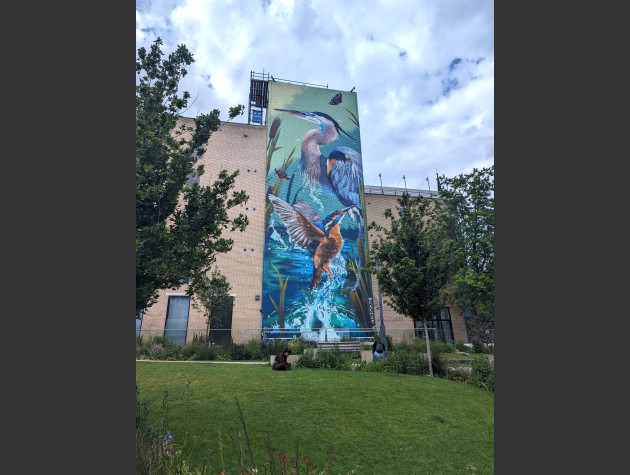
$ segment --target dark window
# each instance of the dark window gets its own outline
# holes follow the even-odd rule
[[[217,342],[226,341],[230,341],[231,337],[232,319],[232,314],[234,297],[231,297],[228,305],[217,313],[217,318],[216,322],[210,330],[210,335],[213,341]]]
[[[430,341],[437,341],[443,339],[446,341],[453,341],[454,339],[449,308],[442,308],[437,316],[428,321],[427,328]],[[417,337],[424,338],[424,326],[421,320],[414,325],[416,326],[415,333]]]
[[[186,336],[190,303],[190,296],[169,296],[168,298],[167,315],[164,335],[166,338],[168,343],[176,345],[183,345],[186,340]]]

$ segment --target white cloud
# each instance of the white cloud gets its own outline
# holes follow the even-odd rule
[[[427,175],[435,189],[435,170],[450,176],[471,171],[473,167],[487,166],[494,162],[494,5],[492,0],[436,0],[417,2],[398,0],[367,2],[360,0],[324,0],[300,1],[286,0],[238,1],[198,0],[162,1],[136,1],[136,46],[147,46],[157,36],[161,36],[169,52],[178,44],[185,43],[196,59],[182,85],[197,100],[188,112],[191,116],[218,108],[226,120],[229,106],[248,103],[250,72],[268,72],[278,78],[328,86],[332,89],[349,90],[355,86],[358,99],[365,181],[377,185],[380,172],[385,186],[402,186],[401,178],[405,174],[408,187],[427,188]]]

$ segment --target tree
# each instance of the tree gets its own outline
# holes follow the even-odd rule
[[[459,260],[458,269],[453,278],[451,290],[454,304],[463,312],[470,311],[471,318],[470,323],[471,336],[487,343],[491,338],[489,331],[494,317],[494,165],[488,168],[474,169],[472,173],[459,175],[453,178],[440,177],[440,197],[445,201],[450,230],[458,248]]]
[[[206,338],[209,337],[211,327],[215,327],[220,321],[222,312],[232,304],[232,298],[229,294],[231,287],[225,276],[216,269],[212,271],[212,279],[205,275],[201,276],[201,280],[198,284],[193,302],[193,306],[203,312],[207,324]]]
[[[391,209],[385,210],[385,217],[391,221],[388,229],[373,222],[368,227],[381,233],[372,244],[370,269],[377,277],[382,293],[390,298],[387,304],[397,312],[410,318],[415,322],[422,321],[427,348],[429,375],[433,376],[432,360],[428,332],[428,321],[437,314],[444,305],[444,295],[443,290],[454,269],[455,257],[451,239],[448,237],[443,203],[422,197],[413,198],[406,192],[398,201],[397,209],[399,217],[395,217]]]
[[[247,202],[248,197],[243,190],[229,194],[240,171],[229,174],[223,169],[211,186],[201,186],[193,179],[204,174],[203,166],[196,164],[197,160],[205,151],[205,146],[212,133],[220,128],[219,110],[197,116],[192,127],[178,121],[191,95],[186,91],[178,95],[179,81],[187,74],[186,67],[195,61],[185,45],[181,45],[164,60],[161,39],[157,38],[152,44],[148,53],[144,47],[139,48],[136,63],[137,80],[136,85],[136,317],[157,300],[159,289],[176,289],[189,279],[190,284],[186,291],[190,295],[214,262],[217,254],[229,251],[234,241],[221,237],[224,229],[243,231],[249,222],[242,213],[230,220],[228,210]],[[244,106],[230,107],[229,120],[243,113]]]

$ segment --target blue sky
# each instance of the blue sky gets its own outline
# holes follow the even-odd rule
[[[163,52],[168,53],[184,43],[196,59],[179,87],[189,91],[194,102],[184,115],[190,117],[219,108],[225,121],[229,107],[248,103],[250,71],[270,73],[276,78],[327,86],[332,90],[349,91],[354,87],[357,94],[365,184],[405,187],[436,190],[436,173],[454,176],[494,164],[494,2],[490,0],[196,0],[136,0],[136,49],[149,46],[158,35],[164,42]],[[244,114],[234,121],[248,123]]]

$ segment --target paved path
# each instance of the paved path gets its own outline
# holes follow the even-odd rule
[[[158,362],[181,363],[203,363],[226,364],[243,364],[266,365],[271,364],[267,362],[245,361],[219,361],[197,360],[182,360],[176,361],[168,360],[140,360],[136,359],[136,362]]]

